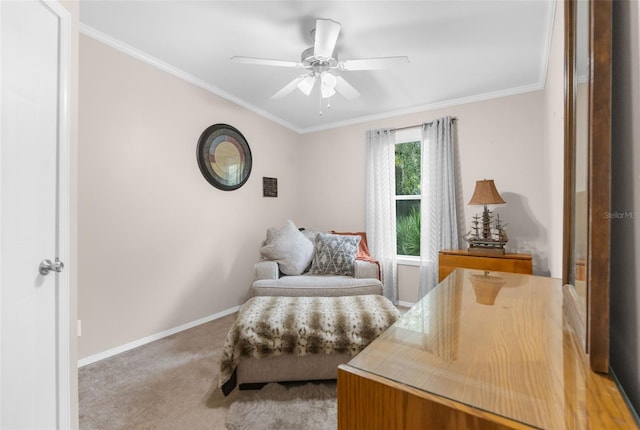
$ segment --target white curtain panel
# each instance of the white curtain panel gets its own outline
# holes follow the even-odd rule
[[[459,240],[456,191],[456,177],[452,117],[448,116],[423,125],[422,136],[422,168],[421,197],[421,257],[419,291],[420,299],[438,284],[438,254],[441,249],[459,249]]]
[[[380,262],[383,276],[384,295],[396,305],[398,301],[397,284],[395,193],[395,131],[387,129],[367,131],[365,152],[366,160],[366,229],[369,248],[372,256]]]

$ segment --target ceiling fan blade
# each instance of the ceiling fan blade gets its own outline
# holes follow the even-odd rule
[[[316,21],[314,49],[314,56],[318,58],[331,58],[333,53],[341,27],[340,23],[327,19],[319,19]]]
[[[262,65],[284,67],[292,68],[299,67],[304,67],[301,63],[290,61],[269,59],[265,59],[250,57],[235,56],[230,58],[231,60],[238,63],[249,64]]]
[[[360,96],[360,93],[351,85],[343,78],[341,76],[337,76],[337,84],[336,82],[335,90],[348,100],[354,99]]]
[[[352,60],[348,60],[341,62],[339,68],[342,70],[352,71],[359,70],[370,70],[387,69],[404,65],[409,63],[408,57],[404,56],[399,56],[395,57],[387,57],[363,59]]]
[[[271,97],[271,99],[280,99],[294,91],[297,87],[299,83],[305,79],[309,75],[300,75],[286,85],[280,90]]]

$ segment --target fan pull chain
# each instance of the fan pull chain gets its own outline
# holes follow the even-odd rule
[[[319,96],[319,115],[322,116],[323,116],[322,104],[323,100],[322,94],[320,91]],[[331,109],[330,98],[327,98],[327,109]]]

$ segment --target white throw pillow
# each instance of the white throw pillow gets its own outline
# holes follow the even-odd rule
[[[280,229],[270,228],[267,232],[266,244],[260,250],[262,257],[269,260],[277,262],[281,272],[287,275],[299,275],[303,273],[309,265],[313,257],[315,249],[313,243],[302,234],[291,220],[288,220],[285,226]]]

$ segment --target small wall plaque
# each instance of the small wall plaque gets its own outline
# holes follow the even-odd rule
[[[263,197],[277,197],[278,193],[277,178],[263,177]]]

